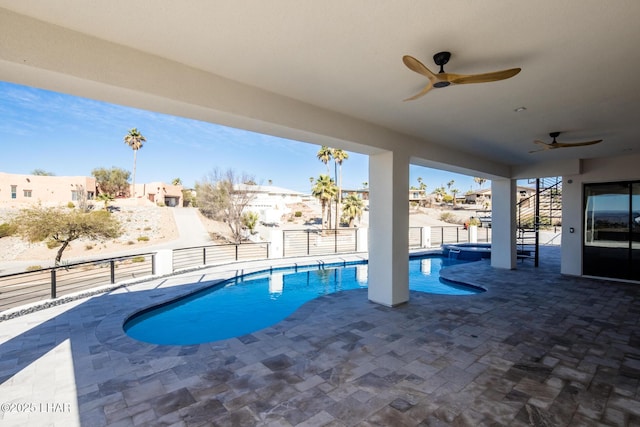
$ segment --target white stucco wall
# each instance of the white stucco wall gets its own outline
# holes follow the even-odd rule
[[[563,177],[562,248],[561,247],[562,261],[561,273],[569,275],[582,275],[582,269],[583,205],[583,185],[591,183],[610,182],[636,180],[640,180],[640,154],[599,159],[588,159],[582,161],[582,173]],[[570,228],[575,229],[574,233],[570,233]]]

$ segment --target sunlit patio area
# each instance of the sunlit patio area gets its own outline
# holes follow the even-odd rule
[[[158,346],[135,341],[122,332],[123,321],[137,310],[203,287],[222,278],[268,267],[265,261],[215,267],[131,286],[1,322],[0,393],[3,397],[2,425],[39,425],[45,422],[60,425],[122,426],[126,425],[315,426],[390,425],[469,426],[492,425],[527,426],[585,425],[640,426],[640,289],[635,285],[559,275],[559,248],[542,247],[539,269],[524,261],[514,270],[494,269],[485,261],[449,267],[440,272],[444,278],[484,286],[488,292],[470,296],[450,296],[411,292],[409,302],[393,309],[368,301],[366,289],[332,294],[309,302],[284,321],[256,333],[227,340],[192,346]],[[359,260],[359,256],[325,258],[323,262]],[[274,262],[315,263],[317,259],[306,258]]]

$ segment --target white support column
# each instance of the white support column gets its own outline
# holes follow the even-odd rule
[[[275,229],[270,231],[270,238],[269,257],[270,259],[277,258],[283,258],[284,244],[284,230]]]
[[[357,229],[356,230],[356,237],[357,243],[356,248],[356,252],[364,252],[368,251],[368,228],[361,227]]]
[[[422,248],[431,248],[431,228],[430,226],[426,226],[421,228],[421,234]]]
[[[407,302],[409,298],[408,271],[408,258],[409,196],[408,192],[409,176],[409,156],[396,152],[386,152],[369,156],[370,220],[369,251],[368,296],[370,301],[387,306],[396,306]]]
[[[156,251],[154,259],[154,269],[155,275],[159,276],[168,275],[173,272],[173,252],[170,248]]]
[[[477,243],[478,241],[478,227],[475,225],[469,225],[468,228],[469,237],[468,241],[471,243]]]
[[[511,269],[515,268],[517,263],[516,238],[516,180],[503,179],[505,180],[492,180],[492,189],[491,193],[492,207],[492,217],[491,221],[492,231],[491,256],[491,263],[492,267]]]

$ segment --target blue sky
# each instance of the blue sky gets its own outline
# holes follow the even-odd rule
[[[148,140],[137,155],[136,182],[170,181],[179,177],[185,186],[192,186],[216,168],[230,169],[253,176],[258,183],[267,184],[270,179],[274,185],[305,192],[310,190],[309,178],[326,172],[326,166],[315,158],[320,146],[255,133],[223,126],[146,111],[4,82],[0,82],[0,172],[28,174],[35,169],[43,169],[59,176],[90,176],[92,168],[116,166],[132,172],[134,152],[122,141],[129,129],[136,127]],[[422,177],[429,191],[454,179],[456,187],[463,193],[477,186],[471,177],[412,165],[410,172],[412,185],[417,185],[417,176]],[[361,188],[363,182],[368,182],[368,156],[349,151],[349,159],[343,163],[343,188]]]

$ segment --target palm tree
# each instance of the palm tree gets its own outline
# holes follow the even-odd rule
[[[364,204],[362,200],[357,194],[351,193],[344,199],[343,203],[342,214],[342,218],[348,222],[348,228],[353,226],[354,219],[358,218],[360,221]]]
[[[128,131],[128,134],[124,137],[124,141],[129,147],[133,149],[134,153],[134,158],[132,180],[133,196],[135,199],[135,187],[136,165],[136,156],[139,149],[143,147],[143,143],[146,142],[146,138],[136,129],[138,128],[133,128]]]
[[[182,182],[180,178],[178,177],[179,178],[174,178],[172,181],[172,185],[176,186],[181,185],[182,185]]]
[[[342,180],[342,175],[341,168],[343,161],[349,158],[348,153],[341,149],[333,149],[332,153],[335,164],[338,164],[339,170],[336,178],[338,185],[338,194],[337,201],[339,205],[342,200],[342,184],[341,186]]]
[[[453,185],[454,185],[455,181],[453,179],[451,180],[447,183],[447,188],[450,190]]]
[[[336,194],[336,187],[334,181],[327,175],[321,174],[316,180],[315,184],[312,189],[312,195],[320,200],[322,208],[322,216],[321,220],[322,224],[322,228],[324,228],[325,220],[325,213],[327,205]]]
[[[417,180],[419,184],[419,189],[424,192],[426,190],[427,186],[428,185],[424,183],[422,178],[420,177],[419,176]]]
[[[443,199],[446,194],[446,192],[443,186],[439,187],[437,187],[433,192],[436,196],[437,201],[439,202],[443,200]]]
[[[473,179],[478,185],[481,190],[483,185],[487,180],[487,179],[479,177],[474,177]]]
[[[454,188],[450,190],[453,196],[453,206],[456,206],[456,197],[457,193],[461,190]]]
[[[333,149],[323,145],[320,149],[317,154],[317,158],[326,165],[327,169],[327,176],[331,175],[330,174],[328,163],[332,158],[333,156]]]

